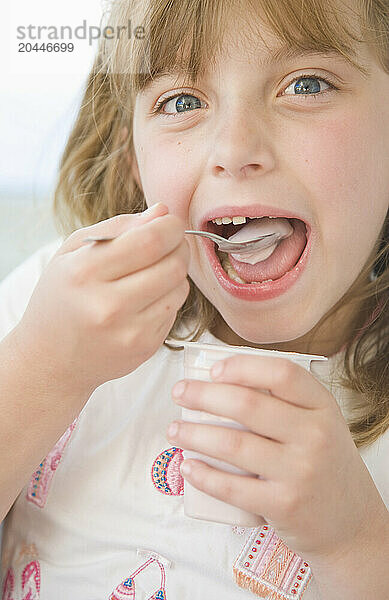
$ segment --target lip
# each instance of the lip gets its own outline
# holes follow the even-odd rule
[[[297,218],[305,223],[306,227],[310,229],[309,223],[300,215],[287,210],[271,206],[252,204],[253,205],[237,206],[221,206],[206,213],[202,218],[199,224],[199,229],[205,231],[204,227],[207,227],[209,221],[217,218],[226,217],[242,216],[249,217],[264,217],[269,216],[283,218]]]
[[[273,299],[287,292],[302,275],[308,262],[312,246],[311,226],[302,219],[299,219],[304,222],[306,227],[307,241],[303,252],[294,268],[279,279],[270,282],[259,284],[240,284],[229,277],[222,267],[215,251],[215,244],[211,240],[203,238],[199,241],[203,244],[205,251],[214,273],[221,287],[230,294],[238,299],[252,301],[261,301]],[[247,212],[245,216],[282,216],[277,214],[257,215]],[[283,216],[290,218],[299,218],[287,213],[283,211]],[[231,211],[231,216],[236,216],[236,206],[233,212]],[[219,216],[230,216],[227,212]],[[216,215],[209,218],[216,218]],[[273,212],[277,210],[272,208]]]

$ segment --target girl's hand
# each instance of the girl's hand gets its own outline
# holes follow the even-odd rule
[[[189,247],[184,237],[185,225],[178,217],[167,214],[168,208],[160,204],[140,214],[123,214],[73,232],[65,241],[44,270],[17,329],[18,349],[23,354],[27,366],[45,368],[48,385],[52,382],[61,389],[91,392],[102,383],[129,374],[154,354],[166,338],[189,291],[187,272],[189,260]],[[113,241],[90,244],[83,244],[82,240],[90,236],[104,237],[117,236]]]
[[[288,359],[242,355],[218,361],[225,368],[213,383],[187,379],[184,394],[176,401],[179,405],[236,420],[252,431],[243,431],[225,427],[179,422],[178,434],[167,438],[176,445],[214,457],[253,473],[253,478],[226,473],[195,460],[184,461],[183,465],[190,465],[190,475],[182,471],[183,476],[195,487],[210,495],[255,514],[263,516],[289,548],[307,560],[326,557],[334,558],[357,543],[361,543],[370,530],[377,531],[377,524],[388,521],[387,510],[357,449],[336,400],[312,374]],[[179,388],[180,381],[172,390]],[[260,390],[269,390],[269,395]]]

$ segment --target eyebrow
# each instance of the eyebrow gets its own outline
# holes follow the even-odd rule
[[[338,49],[329,47],[320,49],[311,47],[302,48],[288,44],[284,44],[272,50],[262,59],[257,63],[261,67],[267,67],[277,62],[282,64],[290,60],[297,59],[302,57],[313,56],[332,59],[337,58],[342,60],[355,67],[363,74],[367,75],[370,71],[352,58],[355,53],[351,49],[351,56],[348,57]]]
[[[265,68],[270,66],[275,63],[284,63],[298,58],[312,56],[327,58],[338,58],[357,68],[363,75],[367,76],[371,73],[369,69],[346,57],[346,55],[334,48],[320,50],[312,48],[301,48],[287,44],[274,49],[258,62],[259,68]],[[186,74],[182,69],[176,68],[170,71],[164,70],[160,72],[146,82],[140,93],[144,92],[153,86],[157,84],[159,80],[166,77],[185,76]]]
[[[273,50],[263,59],[259,62],[260,66],[267,66],[275,62],[280,62],[282,63],[296,58],[308,56],[318,56],[340,57],[345,59],[344,55],[340,51],[333,49],[320,50],[312,48],[300,48],[296,46],[284,45]]]

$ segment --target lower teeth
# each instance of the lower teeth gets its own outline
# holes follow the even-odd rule
[[[235,271],[232,271],[232,269],[229,269],[226,271],[230,278],[239,283],[243,283],[243,284],[247,283],[247,282],[243,280],[237,275]]]
[[[229,258],[229,256],[224,253],[218,254],[221,264],[223,268],[230,278],[239,283],[246,284],[250,283],[251,284],[257,284],[271,282],[274,280],[270,279],[263,281],[257,281],[247,282],[240,278],[240,277],[235,270],[231,264]]]

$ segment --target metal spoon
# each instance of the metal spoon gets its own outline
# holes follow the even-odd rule
[[[264,249],[277,243],[289,235],[283,235],[277,232],[256,237],[249,241],[242,242],[230,241],[216,234],[204,231],[186,230],[185,233],[197,235],[208,238],[216,243],[220,251],[228,253],[249,253],[259,249]],[[93,237],[88,237],[82,241],[86,243],[110,241],[116,238],[113,237],[103,237],[99,238]]]

